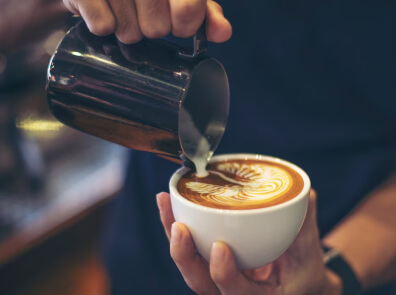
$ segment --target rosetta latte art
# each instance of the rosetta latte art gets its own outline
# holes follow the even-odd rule
[[[292,182],[291,175],[285,170],[281,168],[265,164],[250,164],[230,163],[221,163],[216,166],[216,171],[213,170],[209,172],[216,174],[226,181],[230,183],[229,185],[219,185],[202,182],[195,182],[191,181],[186,183],[186,187],[192,191],[197,193],[215,203],[236,206],[240,203],[261,203],[275,198],[283,194],[289,189]]]
[[[258,159],[230,159],[228,160],[209,163],[207,168],[209,173],[207,177],[198,177],[195,171],[190,170],[181,177],[177,185],[177,189],[181,196],[194,203],[204,206],[220,209],[243,210],[269,207],[289,201],[298,195],[303,190],[304,182],[300,174],[292,168],[276,162]]]

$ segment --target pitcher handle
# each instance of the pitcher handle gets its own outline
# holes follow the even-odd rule
[[[203,54],[206,53],[207,49],[207,44],[206,31],[205,26],[206,28],[206,22],[204,19],[204,21],[198,30],[193,37],[193,46],[192,50],[185,49],[179,49],[179,54],[181,57],[190,58],[194,58]]]

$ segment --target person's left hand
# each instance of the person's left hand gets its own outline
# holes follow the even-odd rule
[[[339,278],[336,274],[325,268],[322,261],[323,257],[316,220],[316,194],[312,191],[307,215],[302,228],[296,239],[287,251],[271,264],[259,269],[240,272],[237,268],[231,251],[227,245],[221,242],[215,242],[211,250],[210,263],[206,262],[195,250],[192,238],[186,226],[175,221],[172,211],[169,194],[161,193],[157,195],[157,199],[161,220],[170,243],[170,253],[188,286],[198,294],[246,295],[251,294],[280,295],[314,295],[341,294],[341,283]]]

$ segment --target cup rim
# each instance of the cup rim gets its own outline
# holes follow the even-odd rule
[[[295,197],[285,202],[273,206],[253,209],[244,209],[240,210],[215,208],[199,205],[181,196],[177,189],[177,183],[182,176],[191,169],[184,167],[179,168],[171,177],[169,184],[170,194],[176,198],[185,205],[196,209],[214,213],[219,213],[231,215],[248,215],[266,212],[270,212],[291,206],[305,197],[309,192],[311,188],[311,182],[309,177],[303,169],[296,165],[286,160],[267,155],[243,153],[231,153],[229,154],[222,154],[213,157],[210,162],[217,162],[226,159],[243,159],[247,160],[252,159],[265,160],[271,162],[282,164],[293,169],[303,178],[304,184],[302,191]]]

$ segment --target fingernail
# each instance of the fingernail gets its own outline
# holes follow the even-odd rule
[[[217,264],[223,262],[225,255],[225,253],[223,245],[219,242],[214,242],[212,246],[211,255],[211,262],[215,264]]]
[[[179,245],[181,238],[182,233],[181,232],[176,223],[174,223],[172,224],[171,233],[171,243],[175,246]]]

